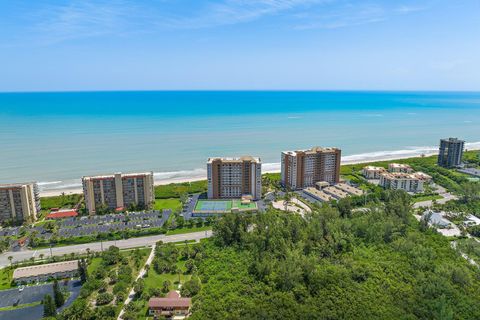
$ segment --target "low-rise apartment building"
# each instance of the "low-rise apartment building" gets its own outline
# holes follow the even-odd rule
[[[71,261],[66,261],[62,262],[38,265],[18,268],[14,270],[13,275],[13,281],[17,284],[29,283],[46,281],[53,278],[58,279],[63,279],[70,278],[74,277],[78,275],[78,260]]]
[[[117,173],[109,175],[93,176],[82,177],[83,191],[87,210],[90,214],[94,214],[99,208],[116,209],[120,209],[127,208],[133,205],[148,208],[154,203],[154,185],[153,172],[148,172],[144,173],[131,173],[127,174]]]
[[[391,163],[388,166],[388,170],[389,172],[398,173],[411,173],[414,171],[411,166],[407,164]]]
[[[338,200],[338,199],[342,199],[347,197],[348,195],[349,194],[345,192],[340,189],[339,189],[334,186],[328,186],[330,187],[323,188],[322,191],[334,198]]]
[[[0,185],[0,223],[7,221],[17,222],[30,221],[36,221],[37,215],[41,208],[38,186],[34,181],[30,183],[25,183],[3,184]]]
[[[294,190],[303,189],[309,187],[314,187],[317,182],[321,181],[325,181],[331,184],[339,183],[340,177],[340,172],[341,150],[337,148],[330,148],[314,147],[307,150],[287,151],[281,152],[281,182],[284,187]]]
[[[419,175],[415,173],[401,173],[403,172],[396,173],[390,172],[386,172],[381,175],[380,181],[379,185],[386,189],[399,190],[403,190],[407,192],[412,192],[416,193],[423,192],[424,188],[424,184],[429,182],[431,179],[431,177],[427,175],[422,173]]]
[[[371,166],[367,166],[362,169],[362,175],[367,179],[372,180],[376,180],[380,179],[380,176],[382,173],[387,171],[386,169],[382,167]]]
[[[261,159],[257,157],[247,156],[232,158],[223,157],[209,158],[207,162],[207,167],[208,189],[207,193],[209,199],[217,199],[240,198],[243,196],[251,196],[252,200],[257,200],[261,199],[262,188],[261,165]]]
[[[334,200],[334,198],[326,193],[322,191],[312,187],[308,187],[304,189],[303,190],[304,193],[318,201],[323,202],[327,202],[333,200]]]
[[[339,183],[335,185],[335,188],[339,189],[351,195],[358,196],[360,196],[364,194],[364,192],[360,189],[349,185],[345,183]]]

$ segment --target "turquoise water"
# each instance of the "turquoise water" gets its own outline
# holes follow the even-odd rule
[[[118,171],[155,171],[157,181],[175,178],[199,177],[205,175],[205,160],[211,156],[229,156],[249,154],[262,157],[266,171],[277,169],[281,150],[305,148],[315,145],[341,147],[346,160],[373,159],[387,155],[412,155],[435,150],[440,138],[451,136],[465,139],[471,147],[480,141],[480,93],[338,92],[241,92],[94,92],[72,93],[0,93],[0,182],[38,180],[45,190],[78,187],[80,176]]]

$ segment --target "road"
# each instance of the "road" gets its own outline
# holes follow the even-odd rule
[[[436,193],[442,197],[442,199],[438,199],[437,198],[436,203],[440,204],[444,204],[449,201],[459,199],[454,195],[450,193],[444,188],[440,186],[437,186],[437,188]],[[434,201],[428,200],[427,201],[423,201],[415,203],[413,206],[414,208],[427,207],[431,207]]]
[[[155,244],[153,244],[152,247],[150,254],[141,270],[140,271],[135,280],[136,281],[144,276],[146,272],[146,266],[151,264],[154,258],[155,252]],[[126,299],[118,317],[117,320],[121,320],[123,315],[125,312],[125,306],[126,306],[132,301],[135,296],[135,291],[133,287],[132,287],[127,298]]]
[[[26,260],[32,257],[38,258],[42,253],[44,257],[48,257],[52,254],[54,256],[62,256],[73,252],[78,254],[87,252],[87,247],[92,252],[97,251],[101,251],[113,245],[118,247],[121,249],[125,249],[152,245],[158,241],[169,242],[178,242],[188,240],[193,240],[198,241],[201,239],[210,237],[213,233],[210,231],[201,231],[199,232],[188,233],[168,236],[164,235],[157,235],[144,237],[125,239],[127,240],[108,241],[89,243],[84,244],[50,248],[35,250],[24,250],[16,252],[6,252],[0,255],[0,269],[10,264],[8,258],[9,256],[13,257],[12,262],[17,262]]]

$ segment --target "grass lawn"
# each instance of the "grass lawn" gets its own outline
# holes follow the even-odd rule
[[[11,285],[13,273],[13,269],[9,268],[2,268],[4,269],[0,269],[0,290],[3,290],[11,288]]]
[[[213,228],[210,226],[203,226],[201,227],[183,228],[179,229],[169,230],[167,231],[166,235],[171,235],[189,233],[203,231],[210,230]]]
[[[164,274],[159,274],[153,269],[155,268],[150,268],[148,275],[144,280],[145,282],[145,290],[147,293],[150,288],[155,288],[162,287],[164,281],[167,280],[171,282],[170,290],[178,290],[178,283],[183,283],[191,279],[191,275],[177,274],[172,274],[168,273]],[[147,301],[145,300],[138,300],[133,303],[141,307],[140,311],[138,313],[138,319],[152,319],[146,316],[148,308]],[[177,266],[181,269],[179,270],[185,271],[185,261],[178,261]]]
[[[20,304],[16,306],[14,306],[0,307],[0,311],[6,311],[18,309],[35,306],[41,304],[41,301],[37,301],[35,302],[24,304]]]
[[[155,201],[154,208],[155,210],[172,209],[172,211],[180,210],[182,206],[182,205],[179,199],[171,198],[167,199],[156,199]]]
[[[92,272],[93,272],[99,268],[102,261],[102,258],[98,257],[94,257],[96,258],[91,259],[89,264],[87,268],[88,274],[92,274]]]

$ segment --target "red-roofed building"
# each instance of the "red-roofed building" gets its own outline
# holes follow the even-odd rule
[[[155,319],[160,316],[169,318],[170,317],[188,317],[190,311],[191,303],[191,298],[183,298],[175,291],[171,291],[163,298],[150,298],[148,303],[149,309],[149,314],[155,318]]]
[[[74,217],[78,216],[78,212],[76,210],[72,210],[68,209],[70,210],[62,210],[54,212],[52,212],[46,216],[46,219],[58,219]]]

